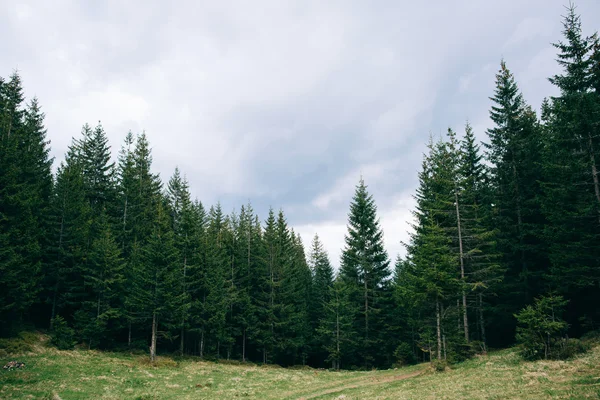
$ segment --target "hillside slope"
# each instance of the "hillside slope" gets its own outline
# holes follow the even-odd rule
[[[600,394],[600,347],[596,346],[590,352],[570,361],[552,361],[522,362],[514,350],[504,350],[460,364],[443,373],[433,373],[426,364],[393,370],[361,372],[334,372],[310,369],[286,369],[273,366],[259,366],[250,364],[218,363],[187,359],[160,358],[156,366],[149,365],[146,357],[126,354],[79,350],[61,351],[47,347],[42,338],[30,351],[17,356],[0,355],[2,365],[13,359],[27,363],[24,370],[0,370],[0,398],[97,399],[232,399],[241,398],[282,399],[442,399],[504,399],[508,398],[523,399],[564,398],[575,399],[598,398]]]

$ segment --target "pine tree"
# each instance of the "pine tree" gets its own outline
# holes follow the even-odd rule
[[[398,294],[403,305],[417,309],[426,323],[415,326],[419,333],[418,344],[422,351],[436,354],[436,359],[441,360],[445,341],[445,309],[449,309],[455,301],[459,301],[464,282],[458,269],[460,253],[453,249],[454,232],[447,228],[457,222],[449,216],[457,217],[448,206],[455,192],[455,185],[452,179],[452,169],[449,164],[452,158],[445,143],[441,141],[437,143],[429,142],[429,153],[424,158],[422,170],[419,174],[420,183],[415,198],[418,204],[414,214],[416,221],[407,246],[407,259],[397,265],[396,281]]]
[[[326,319],[327,315],[326,309],[330,304],[334,280],[334,272],[326,252],[317,234],[315,234],[312,243],[309,259],[309,263],[312,273],[312,285],[310,309],[311,321],[312,330],[317,333],[314,337],[312,346],[315,353],[315,362],[318,365],[328,357],[323,353],[324,345],[328,342],[329,334],[322,334],[317,331],[322,321]],[[335,368],[335,363],[332,367]]]
[[[581,332],[579,317],[592,322],[600,320],[600,316],[592,304],[600,300],[597,288],[600,277],[600,253],[597,244],[600,237],[600,187],[597,164],[600,159],[600,144],[597,132],[600,125],[600,118],[597,85],[597,55],[593,52],[597,44],[597,37],[583,37],[580,17],[576,14],[574,5],[570,5],[563,22],[563,33],[565,41],[554,44],[558,51],[558,62],[563,72],[549,79],[560,90],[560,95],[544,105],[545,149],[542,205],[548,222],[545,229],[544,236],[548,244],[551,267],[552,287],[571,300],[569,304],[568,321],[573,327],[573,333]]]
[[[25,316],[36,300],[40,285],[47,225],[46,215],[48,210],[52,185],[51,168],[52,161],[49,157],[49,147],[43,122],[44,116],[35,97],[24,109],[24,98],[20,76],[15,72],[8,81],[0,84],[0,242],[2,249],[0,253],[0,287],[4,288],[1,296],[0,320],[4,321],[3,330],[9,330],[23,322]]]
[[[223,215],[220,204],[210,209],[208,217],[209,221],[207,231],[207,270],[206,275],[207,291],[205,309],[207,320],[207,327],[206,331],[214,346],[215,354],[220,358],[220,346],[229,343],[230,337],[226,328],[226,319],[230,304],[228,279],[228,275],[229,259],[228,261],[225,237],[227,228],[225,218]]]
[[[390,276],[388,255],[383,246],[383,234],[377,218],[375,201],[367,191],[367,187],[361,177],[350,206],[350,211],[348,219],[348,231],[345,237],[345,246],[342,253],[341,260],[340,278],[348,291],[349,299],[360,311],[355,317],[354,329],[360,347],[356,348],[354,356],[362,362],[365,367],[369,367],[380,355],[377,350],[386,333],[379,329],[383,323],[384,316],[380,314],[381,300],[383,293],[383,284]]]
[[[178,285],[179,279],[178,257],[174,234],[165,208],[162,202],[157,202],[156,220],[152,225],[152,232],[146,243],[141,249],[140,262],[134,265],[134,278],[129,300],[132,312],[138,321],[151,320],[150,360],[154,361],[156,356],[158,337],[161,332],[164,337],[169,329],[177,324],[177,320],[173,318],[179,299]],[[159,326],[163,326],[168,330],[160,331]]]
[[[490,201],[489,178],[471,127],[467,124],[464,137],[460,144],[459,176],[461,180],[462,193],[461,193],[463,209],[462,213],[463,227],[465,233],[464,240],[466,250],[463,255],[465,266],[465,270],[468,275],[467,283],[470,290],[475,296],[478,337],[485,352],[486,344],[484,309],[484,297],[492,295],[497,291],[504,272],[501,267],[500,262],[501,256],[497,249],[496,239],[498,232],[492,225],[490,221],[492,207]]]
[[[251,204],[241,207],[239,218],[235,233],[237,268],[235,280],[236,287],[238,288],[236,305],[237,309],[235,323],[236,328],[242,334],[241,343],[241,359],[245,362],[247,358],[248,339],[249,333],[257,323],[256,312],[254,305],[253,299],[256,295],[256,289],[253,284],[256,278],[256,273],[259,269],[257,265],[260,246],[260,226],[257,227],[254,222],[254,212]]]
[[[162,210],[166,213],[161,192],[161,182],[158,176],[152,172],[152,157],[147,136],[143,133],[136,137],[135,146],[132,152],[126,155],[125,163],[120,169],[122,175],[120,179],[119,190],[122,203],[119,215],[123,217],[123,228],[121,242],[123,253],[127,263],[126,270],[126,280],[133,283],[136,278],[136,271],[144,268],[143,262],[150,237],[155,233],[155,225],[160,224],[158,210]],[[138,314],[135,307],[136,301],[130,297],[135,294],[127,290],[123,295],[123,301],[125,305],[128,322],[128,344],[132,345],[133,326]],[[129,137],[125,143],[131,143]]]
[[[50,206],[49,221],[48,249],[44,271],[47,302],[51,305],[50,316],[51,329],[55,317],[59,314],[68,316],[73,314],[81,299],[84,290],[83,285],[83,280],[80,273],[80,266],[84,265],[87,246],[86,239],[89,234],[89,224],[91,211],[85,197],[85,188],[83,178],[83,172],[80,164],[70,151],[66,159],[66,163],[61,163],[57,171],[56,180]]]
[[[124,265],[119,247],[112,234],[107,215],[100,215],[98,236],[92,244],[89,256],[89,262],[83,272],[83,276],[85,284],[91,293],[91,299],[83,304],[75,319],[79,326],[82,339],[88,342],[88,347],[92,348],[92,342],[108,344],[113,342],[113,338],[120,331],[122,318],[121,297],[125,284]]]
[[[178,313],[180,317],[180,354],[183,355],[184,351],[186,325],[189,317],[189,311],[191,307],[191,282],[188,277],[188,270],[195,260],[194,253],[198,251],[199,244],[198,237],[196,232],[197,224],[189,191],[187,180],[181,177],[178,167],[169,181],[167,188],[167,196],[171,210],[172,216],[172,224],[175,235],[179,256],[181,274],[180,297],[181,302],[178,306]]]
[[[525,103],[512,74],[503,60],[496,78],[495,94],[491,99],[494,103],[489,114],[495,126],[488,130],[489,143],[485,143],[487,158],[491,165],[492,203],[494,207],[491,223],[498,228],[498,249],[504,255],[502,262],[506,269],[505,279],[495,312],[497,318],[496,323],[507,330],[495,330],[499,335],[498,340],[514,337],[515,323],[512,315],[545,289],[546,283],[547,261],[544,243],[540,238],[545,221],[540,205],[541,155],[541,134],[535,113]]]
[[[354,326],[354,319],[359,310],[357,305],[350,301],[350,297],[348,292],[349,288],[338,276],[330,288],[329,300],[323,307],[324,315],[319,321],[319,325],[316,332],[322,340],[322,346],[327,355],[326,361],[331,363],[333,369],[338,370],[345,364],[344,360],[348,360],[348,365],[351,366],[355,356],[352,354],[360,339],[355,335]]]

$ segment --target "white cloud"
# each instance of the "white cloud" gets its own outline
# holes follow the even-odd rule
[[[406,237],[406,221],[424,144],[431,132],[436,135],[452,125],[460,132],[466,118],[472,121],[479,137],[484,137],[497,62],[505,56],[529,102],[534,106],[553,89],[544,77],[556,70],[549,42],[559,39],[563,0],[543,0],[496,2],[455,1],[426,3],[327,1],[192,2],[131,1],[77,2],[73,0],[0,2],[6,12],[0,13],[0,75],[7,76],[14,67],[21,71],[27,96],[37,95],[47,116],[46,121],[53,154],[60,161],[72,135],[78,135],[83,124],[101,121],[115,150],[129,129],[136,133],[146,129],[153,151],[155,166],[165,180],[177,164],[189,178],[193,194],[209,205],[218,200],[238,205],[240,198],[256,201],[256,209],[265,209],[268,205],[294,211],[294,223],[307,240],[317,230],[336,259],[342,246],[347,208],[361,173],[376,199],[390,256],[403,251],[398,242]],[[577,1],[585,26],[594,27],[600,23],[600,3],[595,0]]]
[[[555,29],[556,23],[556,18],[550,20],[539,17],[528,17],[520,22],[509,38],[504,44],[503,49],[508,49],[523,45],[525,43],[530,42],[539,37],[549,37]]]

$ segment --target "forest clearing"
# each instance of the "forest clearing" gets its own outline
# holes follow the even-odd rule
[[[0,372],[0,398],[71,399],[277,399],[494,399],[528,399],[557,398],[580,399],[597,398],[600,394],[600,346],[595,346],[588,352],[568,361],[545,361],[523,362],[514,349],[495,351],[486,356],[479,356],[454,366],[443,372],[434,372],[428,363],[395,369],[366,371],[333,371],[309,368],[282,368],[277,366],[225,361],[210,362],[191,357],[179,358],[159,357],[154,365],[150,364],[146,355],[80,350],[61,351],[45,345],[46,336],[38,336],[40,340],[29,351],[19,355],[0,355],[2,365],[14,357],[26,364],[25,369]]]

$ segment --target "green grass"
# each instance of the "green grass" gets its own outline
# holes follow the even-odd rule
[[[175,359],[160,357],[155,365],[149,365],[147,357],[127,354],[79,350],[61,351],[46,346],[44,336],[38,336],[37,343],[31,344],[31,350],[18,355],[0,356],[0,364],[15,359],[26,363],[26,370],[0,371],[0,398],[93,399],[297,399],[301,398],[338,399],[537,399],[549,398],[584,399],[600,398],[600,347],[596,346],[590,352],[570,361],[552,361],[522,362],[514,350],[500,351],[462,363],[443,373],[435,373],[426,364],[395,370],[360,372],[334,372],[310,369],[286,369],[273,366],[259,366],[250,364],[214,363],[191,358]]]

